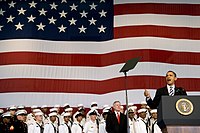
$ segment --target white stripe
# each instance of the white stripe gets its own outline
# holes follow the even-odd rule
[[[74,67],[68,66],[53,66],[31,65],[10,65],[0,66],[0,79],[15,78],[32,78],[53,79],[61,79],[92,80],[103,80],[110,79],[123,76],[123,73],[119,73],[120,70],[124,64],[117,64],[115,65],[103,67],[82,67],[72,66]],[[165,76],[165,73],[169,70],[173,70],[177,72],[179,78],[200,78],[200,65],[179,65],[162,63],[152,62],[139,62],[135,69],[130,71],[128,74],[129,76],[140,75],[164,76]]]
[[[24,39],[20,39],[6,40],[0,41],[0,53],[9,52],[18,52],[22,51],[35,52],[58,53],[71,54],[69,53],[78,54],[103,54],[107,53],[112,52],[127,50],[149,49],[154,49],[165,50],[181,52],[200,52],[200,44],[199,46],[200,41],[198,40],[175,39],[162,38],[150,37],[133,37],[135,38],[130,38],[116,39],[111,41],[101,42],[70,42],[52,41],[38,40]]]
[[[114,17],[115,21],[114,22],[114,27],[126,26],[130,26],[147,25],[157,25],[162,26],[179,27],[184,27],[199,28],[200,26],[200,16],[195,16],[177,15],[168,15],[150,14],[131,14],[127,15],[119,15]]]
[[[28,107],[35,105],[41,106],[45,104],[51,107],[52,107],[56,104],[65,105],[63,104],[68,103],[73,107],[77,107],[78,104],[82,103],[86,107],[90,107],[90,103],[94,101],[98,103],[99,108],[102,108],[103,105],[107,104],[111,106],[114,101],[117,100],[121,101],[122,104],[125,105],[125,93],[122,89],[122,91],[114,92],[109,93],[100,95],[92,94],[69,93],[29,93],[25,92],[19,93],[0,93],[0,101],[4,101],[0,103],[0,108],[3,108],[8,107],[11,105],[24,105]],[[135,104],[140,104],[142,100],[143,102],[145,99],[143,95],[144,91],[145,90],[142,89],[130,90],[128,92],[129,98],[129,102],[131,102]],[[189,96],[190,95],[200,95],[200,92],[187,92]],[[151,94],[152,98],[153,96],[154,98],[155,90],[149,90]]]
[[[200,4],[200,1],[198,0],[114,0],[114,4],[118,4],[133,3],[166,3],[171,4],[169,3],[176,4],[174,3],[181,4]]]

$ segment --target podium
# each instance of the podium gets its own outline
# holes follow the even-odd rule
[[[199,133],[200,131],[200,96],[162,96],[161,99],[160,103],[158,107],[158,124],[161,128],[162,129],[167,129],[167,131],[162,131],[165,133],[169,132],[167,133]]]

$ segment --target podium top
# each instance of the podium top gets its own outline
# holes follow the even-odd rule
[[[134,58],[127,61],[120,71],[121,72],[125,72],[123,73],[130,71],[128,70],[134,69],[137,64],[139,61],[141,57],[136,57],[138,58]]]

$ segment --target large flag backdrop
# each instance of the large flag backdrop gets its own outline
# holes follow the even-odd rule
[[[118,72],[126,61],[132,58],[140,56],[142,57],[136,68],[128,73],[128,86],[129,102],[138,103],[144,99],[143,94],[144,89],[150,89],[153,96],[156,89],[165,85],[165,73],[169,70],[173,70],[177,72],[178,76],[177,86],[182,86],[187,90],[189,95],[196,95],[200,94],[200,11],[200,0],[96,0],[20,0],[22,1],[15,0],[11,1],[5,0],[0,0],[0,107],[23,104],[29,106],[34,104],[39,105],[45,104],[49,105],[69,103],[74,106],[80,103],[89,106],[90,102],[95,101],[101,105],[106,104],[110,104],[117,99],[125,103],[124,86],[124,81],[123,74]]]

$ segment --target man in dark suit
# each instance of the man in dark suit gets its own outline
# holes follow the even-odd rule
[[[175,72],[173,71],[168,71],[166,74],[166,83],[167,85],[165,87],[157,89],[155,96],[153,99],[152,101],[152,99],[149,92],[146,90],[145,89],[144,95],[145,95],[148,106],[150,106],[151,109],[153,109],[157,108],[160,102],[161,98],[161,96],[166,96],[183,95],[187,95],[186,91],[182,88],[181,87],[177,87],[176,88],[175,83],[177,79],[177,76]],[[164,130],[166,130],[165,126],[160,128],[162,128],[162,131],[164,133],[168,131],[163,131]]]
[[[114,112],[109,115],[108,116],[106,120],[106,131],[109,133],[127,133],[127,119],[125,115],[121,113],[120,114],[120,109],[121,103],[119,101],[115,101],[113,104],[113,106]]]

